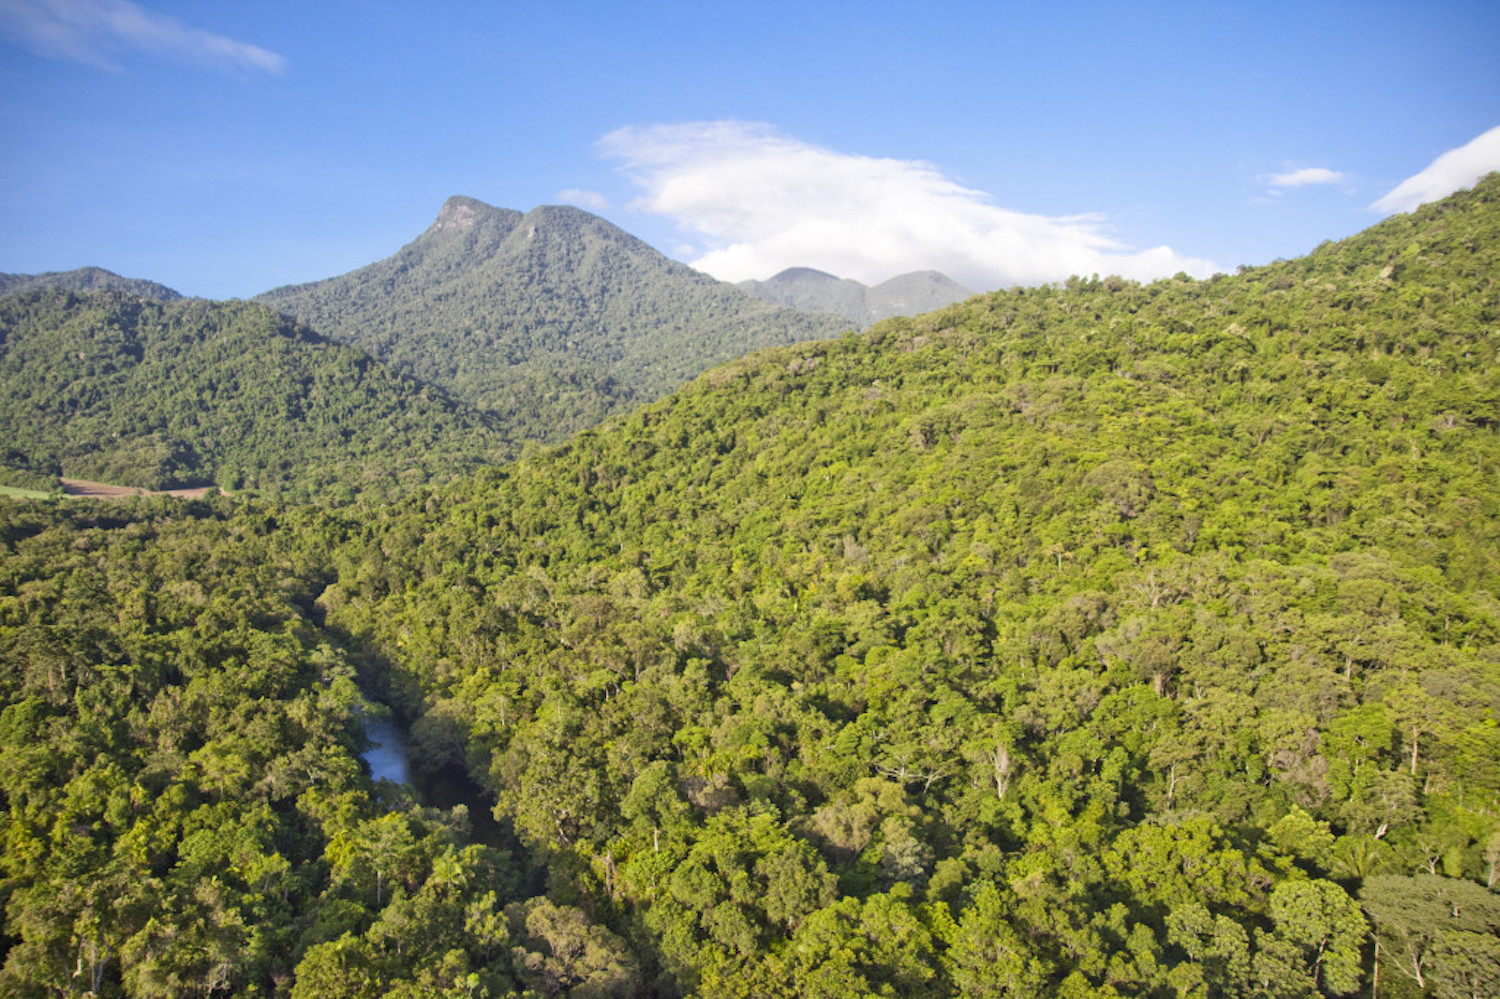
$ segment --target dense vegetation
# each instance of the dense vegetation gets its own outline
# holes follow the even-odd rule
[[[969,297],[975,294],[937,271],[920,271],[897,276],[872,287],[850,278],[841,279],[821,271],[804,267],[794,267],[783,271],[766,280],[738,282],[737,287],[760,299],[804,311],[834,313],[864,329],[881,320],[901,316],[913,316],[938,309]]]
[[[140,500],[127,505],[6,506],[0,533],[0,678],[7,706],[0,714],[0,895],[6,914],[1,995],[200,996],[212,995],[405,996],[504,994],[526,978],[527,913],[580,921],[573,910],[532,900],[511,939],[502,906],[517,897],[518,876],[506,853],[470,842],[466,813],[421,808],[393,784],[373,788],[356,758],[363,715],[374,709],[357,689],[355,665],[317,625],[316,596],[331,577],[326,549],[348,528],[306,511],[277,511],[220,497],[210,501]],[[343,939],[352,930],[391,958],[353,956]]]
[[[457,197],[449,199],[430,229],[390,258],[342,277],[268,292],[259,298],[297,317],[331,338],[355,345],[495,416],[512,440],[555,440],[666,394],[709,367],[760,348],[834,335],[849,327],[845,321],[771,306],[671,260],[596,216],[568,207],[541,207],[524,214]]]
[[[348,496],[364,490],[386,495],[438,476],[443,478],[504,456],[504,443],[489,419],[432,388],[398,375],[359,350],[327,341],[261,304],[188,300],[161,303],[123,292],[76,293],[57,290],[36,290],[0,297],[0,465],[10,485],[55,485],[58,475],[154,489],[201,485],[290,491],[293,496]]]
[[[175,301],[183,297],[171,288],[148,280],[125,278],[98,267],[85,267],[66,272],[51,272],[31,275],[21,274],[0,274],[0,295],[53,288],[76,292],[111,291],[124,292],[136,297],[165,302]]]
[[[382,529],[384,563],[341,574],[330,618],[390,657],[398,700],[431,753],[460,756],[493,787],[524,841],[648,955],[666,979],[711,993],[1031,991],[1349,993],[1371,967],[1361,901],[1388,937],[1386,977],[1431,950],[1430,978],[1476,974],[1455,955],[1498,952],[1492,908],[1459,906],[1479,923],[1438,922],[1413,939],[1419,893],[1373,877],[1447,876],[1441,891],[1482,893],[1500,861],[1500,611],[1494,599],[1500,578],[1499,180],[1479,189],[1298,260],[1202,283],[1095,281],[999,294],[857,337],[780,351],[713,371],[673,398],[548,455],[415,503]]]
[[[0,994],[578,995],[982,995],[1299,996],[1369,994],[1471,996],[1500,991],[1500,218],[1500,177],[1304,258],[1205,282],[1092,280],[994,294],[858,336],[773,350],[710,372],[670,398],[509,466],[365,510],[146,500],[104,513],[48,503],[0,506],[1,797],[7,942]],[[486,846],[466,843],[464,813],[421,808],[367,782],[352,761],[366,695],[397,708],[427,768],[462,765],[494,795],[505,829]]]

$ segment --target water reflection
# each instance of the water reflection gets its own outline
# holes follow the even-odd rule
[[[384,779],[400,784],[412,784],[405,738],[394,720],[388,717],[380,718],[365,717],[364,722],[365,733],[372,744],[362,755],[370,769],[372,778],[377,781]]]
[[[434,772],[415,773],[411,765],[406,732],[392,716],[380,717],[364,716],[364,729],[371,746],[361,756],[369,767],[373,781],[388,780],[405,786],[422,805],[447,809],[462,804],[468,811],[470,830],[475,841],[505,848],[512,847],[511,837],[492,814],[493,800],[456,765],[447,765]]]

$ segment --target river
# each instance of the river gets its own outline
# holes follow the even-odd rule
[[[458,766],[445,766],[435,773],[415,772],[410,759],[406,732],[392,716],[364,717],[365,733],[372,745],[362,755],[375,781],[384,779],[407,786],[422,805],[448,809],[462,803],[467,807],[473,840],[493,846],[512,847],[512,841],[493,816],[493,803],[481,788]]]
[[[372,718],[366,717],[364,721],[365,732],[372,745],[361,755],[371,770],[372,779],[378,781],[384,779],[400,784],[412,785],[407,746],[404,734],[391,717]]]

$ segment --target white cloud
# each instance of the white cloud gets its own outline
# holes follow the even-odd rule
[[[1390,213],[1412,211],[1422,204],[1440,199],[1460,189],[1472,186],[1474,182],[1490,172],[1500,170],[1500,126],[1496,126],[1464,145],[1441,155],[1422,171],[1404,181],[1369,207],[1375,210]]]
[[[1217,269],[1209,262],[1180,256],[1166,246],[1137,251],[1114,240],[1100,215],[1049,217],[1000,208],[985,193],[962,187],[925,162],[853,155],[809,145],[756,122],[720,121],[623,128],[603,137],[598,148],[646,192],[631,207],[669,217],[710,248],[692,265],[724,280],[764,279],[790,266],[806,266],[873,284],[912,270],[936,269],[975,289],[1059,281],[1073,274],[1116,274],[1145,281],[1183,271],[1203,277]]]
[[[559,191],[557,197],[560,202],[595,211],[606,210],[609,206],[608,200],[601,194],[592,190],[580,189],[567,189]]]
[[[1345,174],[1321,167],[1299,169],[1294,171],[1271,175],[1270,182],[1273,187],[1289,188],[1338,183],[1345,179]]]
[[[192,27],[172,17],[145,9],[127,0],[0,0],[0,34],[48,58],[72,60],[108,70],[118,69],[114,56],[123,51],[134,51],[197,63],[218,69],[253,70],[279,74],[286,66],[283,57],[260,47]]]

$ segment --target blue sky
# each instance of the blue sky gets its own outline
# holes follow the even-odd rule
[[[732,281],[802,264],[871,282],[922,267],[941,269],[977,289],[1111,271],[1137,277],[1265,263],[1353,233],[1500,161],[1500,3],[1486,2],[1168,3],[711,3],[451,2],[0,0],[0,271],[28,273],[95,265],[207,297],[249,296],[278,285],[333,276],[389,255],[423,230],[453,193],[516,209],[568,201],[597,212],[670,255]]]

